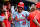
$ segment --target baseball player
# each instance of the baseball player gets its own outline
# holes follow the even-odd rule
[[[39,15],[40,17],[40,10],[39,12],[40,8],[40,2],[38,2],[36,6],[37,8],[38,9],[33,12],[28,16],[28,20],[30,20],[30,27],[40,27],[40,20]]]
[[[3,4],[2,8],[4,8],[0,10],[0,20],[1,26],[0,27],[5,27],[4,22],[3,24],[3,20],[4,20],[8,19],[7,15],[8,17],[6,8]],[[4,13],[5,13],[5,14],[4,15]]]
[[[11,27],[11,22],[9,20],[11,12],[11,6],[10,2],[9,2],[5,3],[5,4],[7,11],[8,19],[3,21],[6,27]]]
[[[12,17],[14,21],[13,21],[15,26],[13,27],[28,27],[28,26],[27,22],[28,24],[27,19],[28,15],[29,17],[29,12],[27,11],[23,11],[24,7],[24,3],[23,2],[19,2],[17,6],[19,7],[17,7],[18,9],[18,11],[14,12],[13,13],[13,17]]]

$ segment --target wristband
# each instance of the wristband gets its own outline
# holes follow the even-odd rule
[[[3,11],[6,12],[8,11]]]

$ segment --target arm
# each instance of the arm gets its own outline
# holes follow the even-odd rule
[[[40,20],[39,13],[37,16],[36,14],[33,20],[34,23],[40,27],[40,24],[37,22]]]
[[[30,19],[30,14],[27,18],[28,22]]]
[[[37,20],[37,18],[36,20],[34,17],[33,22],[40,27],[40,25]]]
[[[10,23],[11,22],[13,18],[12,17],[12,13],[9,18]]]
[[[27,19],[29,22],[30,18],[30,14],[27,10],[25,13],[26,13]]]
[[[25,12],[27,16],[28,17],[30,13],[27,11],[25,11]]]
[[[11,17],[12,20],[13,25],[14,23],[14,13],[12,14],[11,15],[12,19]]]
[[[5,19],[8,19],[7,11],[6,6],[3,5],[3,10],[5,13]]]
[[[9,16],[9,21],[13,23],[14,25],[14,13],[15,12],[11,13],[10,18]]]
[[[8,16],[6,11],[5,14],[5,19],[8,19]]]
[[[1,23],[2,27],[6,27],[4,23],[2,21]]]

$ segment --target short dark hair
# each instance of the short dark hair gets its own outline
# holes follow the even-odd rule
[[[0,16],[2,12],[2,6],[5,4],[2,2],[0,2]]]

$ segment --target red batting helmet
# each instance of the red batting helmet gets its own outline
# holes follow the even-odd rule
[[[36,6],[38,8],[40,8],[40,2],[38,2]]]
[[[23,2],[19,2],[17,6],[20,7],[24,8],[24,3]]]

